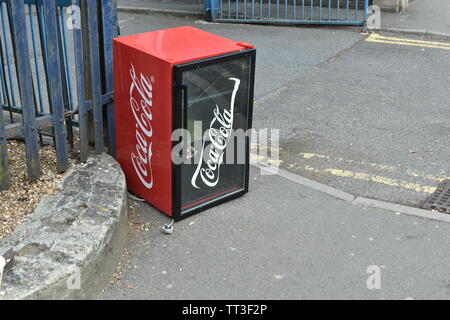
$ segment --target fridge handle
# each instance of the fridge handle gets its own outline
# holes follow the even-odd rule
[[[184,83],[180,85],[180,87],[183,91],[183,111],[184,113],[187,109],[188,103],[188,85],[185,83]]]
[[[182,98],[180,97],[182,101],[181,100],[180,110],[178,110],[181,121],[181,123],[177,121],[176,125],[175,126],[177,129],[180,125],[183,127],[185,127],[187,123],[186,118],[185,120],[185,115],[187,111],[188,101],[188,86],[187,84],[183,82],[182,84],[178,84],[174,83],[174,88],[175,88],[182,91]]]
[[[178,123],[183,127],[181,128],[187,130],[187,119],[186,114],[187,116],[188,100],[188,85],[185,83],[175,86],[183,91],[181,109],[179,114],[181,115],[181,123]],[[185,149],[181,150],[181,154],[184,154],[183,150]],[[185,140],[185,138],[182,139]]]

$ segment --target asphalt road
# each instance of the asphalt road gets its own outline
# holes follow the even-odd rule
[[[364,37],[353,29],[313,28],[309,29],[288,27],[265,27],[250,25],[207,23],[202,20],[194,20],[190,18],[177,17],[166,15],[147,15],[120,13],[119,22],[121,29],[121,35],[126,35],[185,25],[191,25],[204,30],[239,41],[252,43],[259,49],[257,59],[257,71],[256,99],[263,97],[292,80],[296,79],[310,70],[315,66],[332,57]]]
[[[157,228],[168,222],[167,218],[147,204],[131,201],[133,215],[130,234],[132,241],[124,260],[120,284],[108,286],[101,295],[102,299],[385,299],[450,299],[449,249],[447,244],[450,239],[450,224],[373,209],[364,208],[331,197],[278,176],[261,176],[258,170],[252,169],[251,190],[248,195],[176,223],[174,234],[163,235]],[[380,290],[367,285],[367,281],[377,268],[380,273]]]
[[[281,151],[282,167],[292,171],[353,194],[419,207],[443,178],[450,177],[450,125],[448,121],[450,117],[450,50],[361,41],[350,50],[328,63],[321,65],[270,95],[258,100],[255,106],[255,127],[260,128],[281,128]],[[260,117],[270,112],[271,117]]]
[[[206,23],[188,18],[158,15],[121,14],[119,19],[122,35],[131,34],[184,25],[191,25],[230,38],[255,44],[258,49],[254,122],[256,128],[280,129],[281,167],[353,194],[419,207],[443,178],[450,176],[450,146],[449,142],[450,128],[447,120],[450,116],[448,97],[450,93],[450,50],[422,47],[368,42],[364,41],[367,36],[359,33],[356,28],[305,28]]]
[[[448,299],[450,294],[449,250],[447,245],[450,232],[450,224],[357,206],[350,202],[341,201],[278,176],[263,176],[253,167],[249,194],[177,223],[174,235],[163,235],[157,228],[170,220],[145,203],[131,201],[130,245],[124,257],[119,284],[106,287],[101,299],[420,299]],[[256,128],[277,128],[281,130],[281,165],[291,171],[355,194],[409,204],[419,204],[442,176],[449,176],[448,118],[449,74],[449,50],[392,44],[364,42],[365,36],[352,29],[302,28],[208,24],[175,17],[120,14],[123,35],[188,24],[238,40],[254,43],[258,49],[255,124]],[[371,289],[366,285],[372,269],[380,272],[380,289]]]

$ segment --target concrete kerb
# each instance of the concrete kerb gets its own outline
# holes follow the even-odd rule
[[[149,7],[143,7],[123,6],[118,6],[118,11],[121,12],[129,13],[146,14],[152,14],[152,13],[172,15],[177,16],[188,16],[196,18],[201,18],[205,17],[205,14],[200,12],[183,10],[172,9],[168,9]]]
[[[375,208],[391,212],[391,213],[408,215],[450,223],[450,215],[447,215],[437,212],[391,203],[384,201],[370,199],[350,194],[334,188],[295,174],[289,172],[282,169],[260,163],[251,165],[270,174],[277,175],[301,185],[326,194],[337,199],[348,202],[358,206]]]
[[[412,35],[428,37],[432,37],[439,38],[443,40],[450,40],[450,34],[443,33],[424,29],[410,29],[398,28],[388,27],[384,27],[378,30],[372,30],[375,31],[398,34],[403,35]]]
[[[111,276],[120,258],[126,241],[127,229],[127,193],[124,175],[117,162],[108,155],[99,155],[89,159],[87,164],[76,168],[67,174],[59,186],[59,192],[54,195],[44,197],[30,218],[8,237],[0,242],[0,254],[12,248],[17,251],[14,266],[5,273],[0,299],[78,299],[95,298]],[[341,200],[360,206],[376,208],[395,213],[408,215],[450,223],[450,216],[431,211],[355,196],[350,194],[283,170],[257,163],[255,167]]]
[[[103,154],[89,158],[87,163],[69,171],[59,185],[57,194],[46,196],[42,199],[29,219],[25,222],[8,237],[0,241],[0,253],[4,253],[12,248],[17,252],[11,270],[6,270],[0,290],[0,300],[15,299],[86,299],[95,298],[111,277],[121,257],[127,238],[127,189],[124,175],[118,163],[110,155]]]

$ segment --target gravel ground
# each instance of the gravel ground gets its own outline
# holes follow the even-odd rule
[[[61,180],[63,175],[56,172],[56,153],[54,148],[50,146],[46,146],[40,149],[42,174],[40,179],[34,182],[27,179],[26,174],[25,144],[19,141],[8,141],[9,166],[11,179],[11,188],[4,191],[0,191],[0,239],[7,237],[16,228],[27,219],[27,218],[33,211],[35,207],[44,195],[52,194],[56,191],[56,187]]]
[[[142,237],[144,233],[149,231],[153,226],[149,223],[143,222],[139,217],[137,208],[140,204],[138,203],[142,201],[136,201],[129,194],[128,205],[128,247],[125,249],[117,268],[112,276],[110,283],[112,286],[116,286],[122,284],[122,277],[126,270],[132,267],[130,264],[131,258],[134,253],[135,248],[143,245],[142,241]],[[134,289],[134,286],[128,284],[127,289]]]

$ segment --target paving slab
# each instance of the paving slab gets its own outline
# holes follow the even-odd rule
[[[146,225],[131,248],[120,285],[106,287],[102,299],[408,299],[448,299],[450,292],[447,243],[450,225],[444,222],[372,208],[377,202],[341,193],[341,200],[312,188],[286,176],[262,176],[258,169],[252,168],[250,194],[177,223],[174,235],[166,236],[157,230],[170,220],[146,203],[132,202],[136,214],[135,223]],[[358,196],[371,192],[370,197],[418,204],[425,193],[404,191],[404,186],[432,184],[436,176],[448,175],[448,149],[444,142],[449,131],[445,121],[448,117],[448,50],[437,51],[424,48],[367,43],[357,29],[297,28],[220,24],[210,24],[185,18],[120,14],[122,34],[129,34],[188,24],[234,39],[254,43],[258,49],[257,96],[254,121],[257,128],[281,128],[281,147],[284,151],[283,166],[293,174],[300,173]],[[365,174],[398,180],[408,176],[414,179],[401,186],[385,186],[376,179],[365,181],[347,177],[329,178],[323,171],[336,166],[341,172],[361,170]],[[381,289],[368,289],[367,281],[373,269],[381,273]],[[304,163],[309,169],[298,172],[289,166],[290,158],[317,161]]]
[[[447,121],[450,115],[448,100],[450,93],[450,50],[362,41],[350,50],[331,61],[321,65],[275,92],[257,101],[255,105],[255,127],[260,128],[280,128],[281,144],[280,151],[283,168],[356,195],[419,207],[435,189],[440,181],[450,176],[450,147],[448,143],[450,131]],[[270,117],[260,116],[271,113]]]
[[[187,17],[170,16],[157,14],[149,15],[126,13],[119,13],[119,24],[121,28],[121,35],[127,35],[186,25],[190,25],[234,40],[248,42],[254,44],[258,49],[257,58],[256,78],[257,84],[256,89],[256,99],[261,98],[292,80],[296,79],[310,70],[315,66],[335,56],[364,37],[354,28],[337,30],[330,28],[308,28],[264,26],[233,24],[208,23],[202,20],[197,20]]]
[[[279,176],[261,176],[258,170],[253,167],[250,194],[175,224],[175,233],[169,236],[158,231],[158,226],[168,222],[167,218],[145,203],[132,203],[137,213],[136,222],[147,223],[147,231],[142,232],[139,239],[129,250],[134,252],[124,272],[120,285],[106,287],[102,299],[407,299],[448,299],[450,295],[450,272],[445,266],[449,263],[447,242],[450,238],[450,224],[354,205],[350,202],[340,200],[303,186]],[[379,270],[381,277],[381,289],[368,289],[367,280],[374,270]]]
[[[381,22],[383,28],[392,27],[407,29],[421,30],[425,30],[429,32],[438,32],[450,35],[450,19],[447,17],[450,12],[450,2],[446,0],[415,0],[410,2],[408,9],[406,11],[399,13],[390,13],[388,12],[382,13]]]

